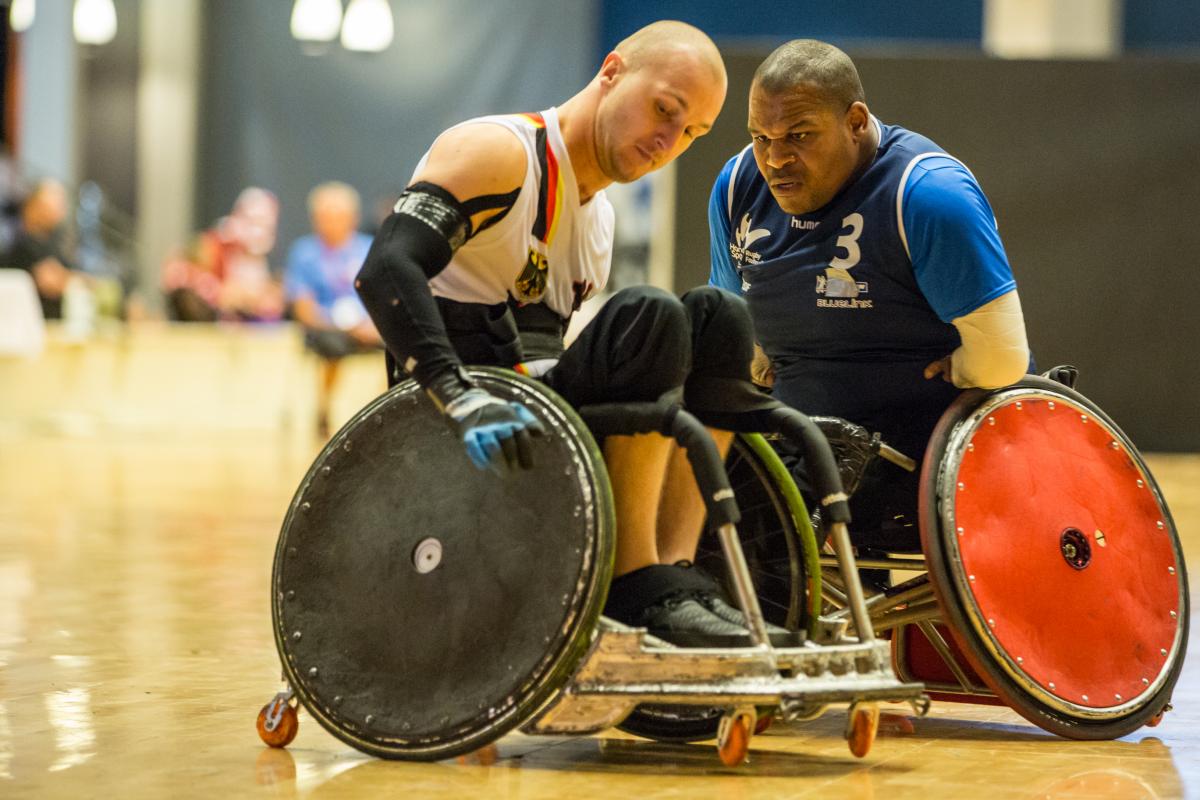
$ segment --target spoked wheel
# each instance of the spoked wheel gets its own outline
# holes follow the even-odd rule
[[[921,532],[931,580],[954,637],[976,673],[1010,706],[1037,726],[1071,739],[1107,739],[1122,736],[1154,721],[1166,707],[1181,670],[1187,643],[1189,602],[1183,555],[1168,507],[1138,451],[1117,425],[1087,398],[1055,382],[1031,376],[1015,386],[990,393],[966,393],[945,413],[931,440],[922,477]]]
[[[793,630],[808,630],[819,614],[819,590],[814,593],[812,583],[820,574],[816,559],[816,543],[804,504],[786,468],[769,444],[760,434],[736,436],[726,460],[726,470],[742,516],[738,529],[740,541],[765,618],[771,623]],[[724,583],[729,582],[729,572],[720,543],[715,535],[707,535],[701,538],[696,563]],[[733,597],[732,585],[725,589]]]
[[[544,386],[504,370],[472,369],[473,376],[493,395],[523,403],[552,434],[534,440],[535,469],[497,476],[474,468],[430,401],[412,380],[400,384],[359,413],[327,444],[298,489],[280,534],[274,568],[272,606],[275,638],[287,678],[304,707],[336,737],[365,752],[386,758],[434,760],[476,751],[522,723],[567,682],[588,647],[603,606],[612,567],[615,528],[610,490],[601,456],[586,427],[571,408]]]

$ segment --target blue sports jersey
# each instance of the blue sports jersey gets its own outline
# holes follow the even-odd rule
[[[962,342],[951,321],[1016,288],[990,206],[970,171],[926,137],[873,119],[881,134],[878,152],[863,174],[818,211],[803,215],[788,215],[777,204],[756,166],[750,146],[729,160],[719,175],[710,198],[711,284],[745,295],[750,306],[758,340],[774,363],[776,396],[806,413],[840,416],[883,433],[886,439],[918,456],[937,418],[958,392],[950,383],[922,376],[926,364],[950,354]]]

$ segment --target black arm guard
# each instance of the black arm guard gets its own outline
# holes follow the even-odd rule
[[[427,281],[445,269],[455,251],[470,236],[470,222],[453,196],[433,184],[419,183],[410,188],[398,201],[395,212],[385,220],[357,277],[356,289],[389,350],[404,369],[412,374],[425,389],[435,391],[443,405],[469,386],[460,367],[461,363],[449,340]]]

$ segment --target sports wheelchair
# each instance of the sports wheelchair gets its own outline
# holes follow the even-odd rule
[[[404,381],[360,411],[324,448],[301,483],[281,528],[272,575],[272,620],[285,686],[258,714],[258,733],[268,745],[284,747],[295,737],[300,704],[333,735],[363,752],[394,759],[433,760],[480,751],[514,728],[536,734],[589,734],[615,726],[656,739],[681,742],[716,737],[720,759],[729,766],[744,761],[751,736],[777,714],[790,721],[815,718],[833,704],[848,704],[846,737],[855,756],[867,754],[877,731],[880,701],[908,702],[921,715],[930,705],[921,683],[896,678],[888,643],[875,637],[850,543],[846,494],[829,443],[810,419],[774,401],[717,420],[701,419],[671,403],[586,406],[577,412],[544,385],[507,370],[472,367],[471,375],[496,396],[523,403],[550,433],[535,440],[535,469],[502,477],[473,469],[430,401],[412,380]],[[593,436],[650,432],[667,434],[685,447],[707,509],[715,554],[749,626],[751,647],[684,649],[602,617],[616,547],[613,501],[603,459]],[[797,607],[787,622],[803,635],[786,648],[772,645],[758,598],[777,595],[779,587],[755,587],[736,526],[741,516],[723,461],[704,424],[742,431],[737,452],[756,452],[767,470],[780,468],[758,430],[784,437],[802,450],[818,491],[822,528],[833,548],[846,619],[815,613],[822,589],[816,536],[805,524],[776,536],[803,579],[787,602]],[[781,511],[797,510],[795,522],[809,519],[794,485]],[[771,492],[789,492],[783,472],[756,484]]]
[[[1159,488],[1132,442],[1106,414],[1073,388],[1076,372],[1067,366],[996,391],[965,391],[942,416],[923,455],[918,502],[921,553],[859,550],[859,568],[919,573],[914,577],[870,591],[866,603],[873,632],[890,639],[893,664],[901,681],[923,681],[932,699],[1008,706],[1042,729],[1073,739],[1112,739],[1160,723],[1187,653],[1189,598],[1183,554],[1174,523]],[[796,488],[775,452],[745,439],[738,441],[726,462],[742,508],[759,510],[740,529],[768,620],[793,624],[802,613],[859,624],[828,553],[796,555],[808,537],[804,506],[791,501]],[[902,466],[905,459],[882,448],[878,438],[841,420],[814,418],[832,440],[849,494],[869,469],[895,469],[878,461],[879,454]],[[710,548],[704,556],[714,570],[722,555]],[[826,573],[820,587],[809,579],[818,568]]]

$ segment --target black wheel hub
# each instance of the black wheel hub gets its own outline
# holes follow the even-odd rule
[[[1060,550],[1067,564],[1077,570],[1084,570],[1091,562],[1091,547],[1085,534],[1077,528],[1066,528],[1060,538]]]

